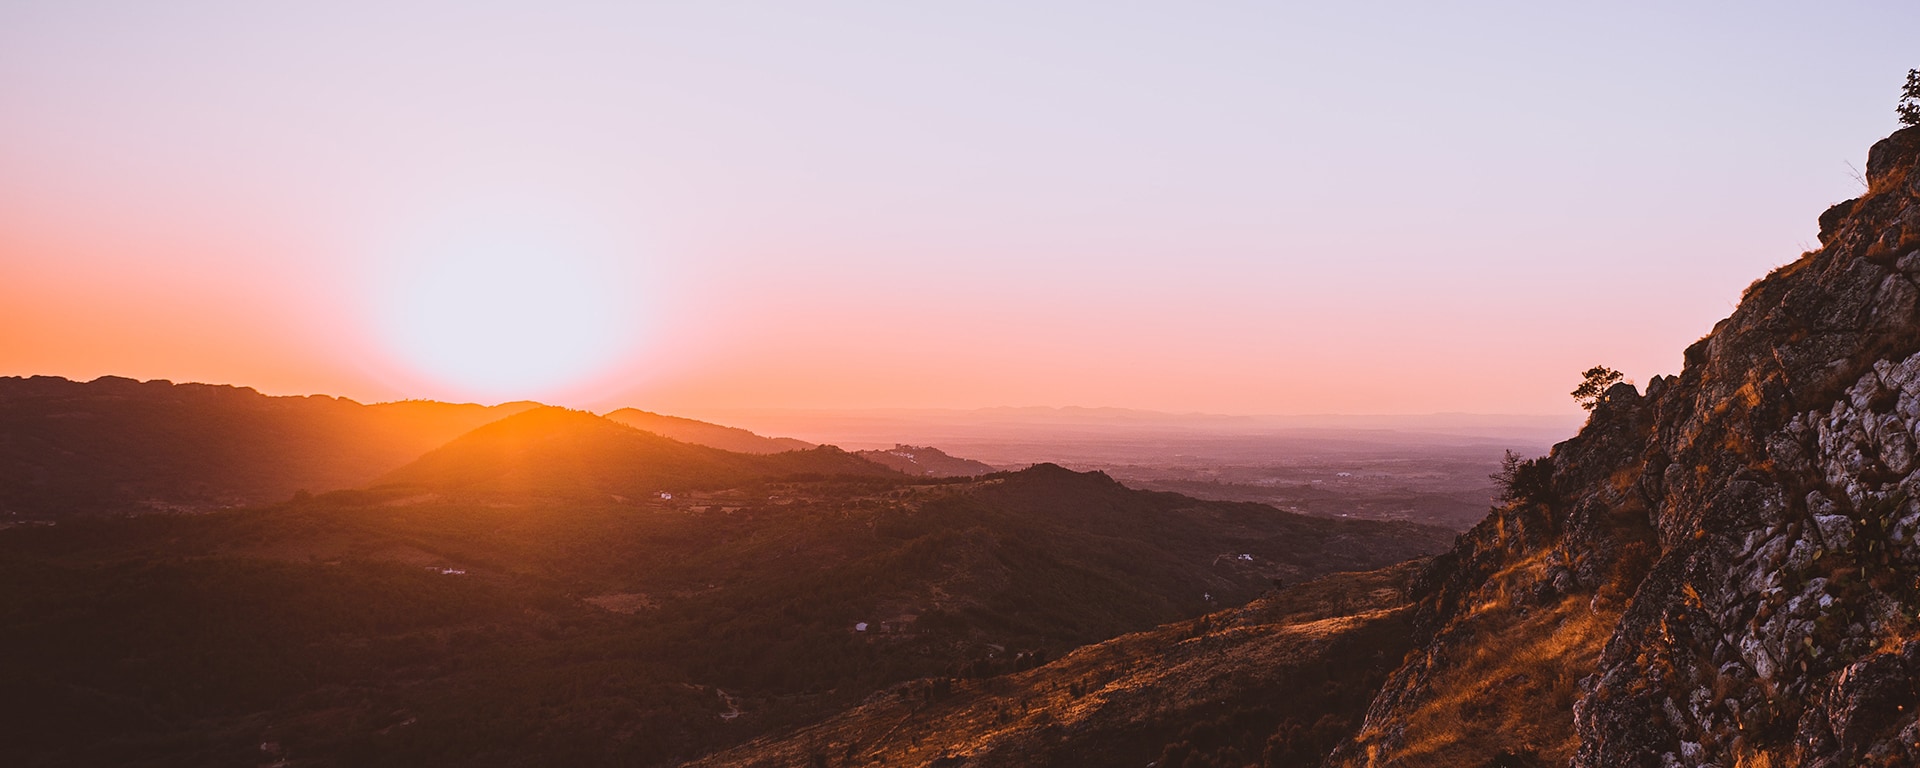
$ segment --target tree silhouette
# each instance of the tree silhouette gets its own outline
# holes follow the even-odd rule
[[[1911,126],[1920,125],[1920,70],[1909,70],[1903,90],[1902,98],[1896,108],[1901,124],[1905,126]]]
[[[1496,499],[1503,503],[1527,503],[1545,500],[1547,491],[1551,489],[1552,466],[1546,457],[1527,459],[1511,450],[1506,450],[1500,471],[1489,476],[1498,486]]]
[[[1584,380],[1571,394],[1584,410],[1592,411],[1605,399],[1608,388],[1621,381],[1624,377],[1620,372],[1604,366],[1596,366],[1584,372]]]

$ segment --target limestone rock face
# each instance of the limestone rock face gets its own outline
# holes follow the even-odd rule
[[[1332,765],[1415,765],[1438,760],[1448,736],[1419,730],[1433,713],[1469,696],[1446,672],[1478,644],[1492,642],[1477,626],[1490,611],[1556,617],[1528,635],[1506,637],[1526,656],[1580,681],[1571,700],[1519,699],[1503,706],[1567,722],[1533,732],[1489,735],[1451,754],[1476,765],[1528,759],[1583,768],[1768,765],[1835,766],[1920,764],[1920,378],[1920,127],[1905,129],[1874,145],[1867,165],[1869,191],[1822,216],[1822,247],[1753,284],[1734,313],[1688,350],[1682,374],[1650,381],[1646,393],[1611,392],[1581,433],[1542,459],[1537,487],[1501,508],[1422,574],[1418,623],[1424,643],[1376,699],[1359,737],[1334,754]],[[1596,653],[1567,639],[1574,621],[1604,621],[1608,635]]]

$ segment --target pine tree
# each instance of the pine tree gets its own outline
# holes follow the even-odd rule
[[[1901,124],[1905,126],[1911,126],[1920,125],[1920,70],[1909,70],[1903,90],[1902,98],[1896,108]]]
[[[1603,366],[1596,366],[1584,372],[1582,384],[1571,393],[1582,408],[1592,411],[1605,399],[1607,389],[1624,378],[1620,372]]]

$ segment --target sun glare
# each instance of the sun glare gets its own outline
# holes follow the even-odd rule
[[[378,334],[391,354],[412,373],[465,396],[498,399],[541,398],[581,385],[617,362],[638,342],[641,294],[606,248],[566,234],[489,222],[457,234],[417,238],[386,258],[375,281],[375,318]]]

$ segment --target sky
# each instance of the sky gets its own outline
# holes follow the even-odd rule
[[[689,415],[743,408],[821,409],[1070,405],[1239,414],[1569,413],[1580,370],[1606,363],[1638,382],[1679,371],[1682,350],[1730,312],[1748,283],[1816,246],[1817,214],[1858,192],[1867,147],[1897,127],[1893,110],[1906,69],[1920,67],[1920,3],[1329,3],[945,2],[905,3],[95,2],[0,2],[0,375],[121,376],[249,385],[268,393],[495,402],[522,398],[602,410],[625,405]]]

